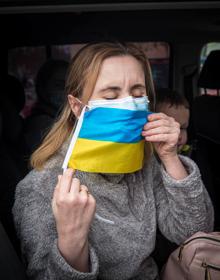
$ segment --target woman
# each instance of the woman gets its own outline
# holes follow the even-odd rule
[[[157,225],[168,239],[178,244],[198,230],[211,231],[213,226],[213,209],[209,198],[200,178],[199,172],[195,164],[190,159],[177,156],[177,144],[179,133],[179,125],[171,118],[163,114],[148,114],[146,100],[148,95],[151,108],[153,108],[153,88],[149,64],[143,52],[133,45],[128,44],[98,43],[84,47],[72,60],[66,82],[67,102],[60,117],[42,144],[32,157],[32,164],[34,168],[17,187],[15,204],[13,210],[15,223],[22,245],[22,251],[27,262],[28,275],[33,279],[154,279],[158,277],[157,266],[150,255],[154,248]],[[85,166],[94,156],[94,166],[80,167],[74,172],[70,167],[62,174],[61,167],[65,156],[76,117],[81,120],[84,113],[83,123],[89,120],[94,127],[91,133],[99,133],[99,137],[104,137],[99,125],[106,125],[106,135],[110,129],[114,135],[118,124],[122,124],[114,137],[119,133],[126,139],[123,143],[128,144],[127,137],[131,137],[130,126],[137,133],[136,125],[143,121],[139,116],[146,112],[146,124],[142,126],[142,135],[145,142],[145,156],[141,144],[138,148],[144,156],[144,161],[132,154],[132,149],[122,157],[125,163],[120,166],[123,170],[125,165],[132,169],[136,165],[134,172],[119,173],[117,159],[121,156],[119,147],[114,153],[115,164],[111,165],[106,162],[109,152],[99,158],[103,163],[100,168],[104,167],[104,172],[94,172],[95,157],[101,155],[92,153],[90,145],[85,146],[86,152],[81,148],[81,157],[73,159],[73,166],[84,157]],[[125,111],[131,113],[134,119],[127,120],[117,119],[117,114],[101,115],[94,124],[93,112],[101,112],[100,107],[104,110],[119,110],[123,115]],[[150,151],[151,142],[161,163],[159,164]],[[89,110],[85,113],[86,104],[88,104]],[[109,121],[114,119],[114,124],[109,125]],[[109,145],[108,140],[104,144]],[[85,134],[89,131],[84,129]]]

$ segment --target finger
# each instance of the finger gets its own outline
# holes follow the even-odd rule
[[[143,136],[149,136],[155,134],[161,134],[159,133],[163,134],[167,133],[168,134],[175,134],[175,133],[179,134],[180,130],[180,126],[179,124],[175,122],[176,123],[166,125],[164,126],[157,126],[153,128],[150,128],[146,130],[143,130],[142,133]]]
[[[80,180],[77,178],[73,178],[72,181],[70,191],[70,193],[75,195],[79,194],[80,190]]]
[[[169,134],[173,133],[173,129],[172,129],[169,127],[158,127],[145,131],[142,132],[142,136],[149,136],[159,134]]]
[[[154,114],[150,114],[148,117],[148,121],[151,121],[149,122],[162,119],[167,119],[171,118],[166,115],[167,114],[161,113],[152,113]]]
[[[162,126],[170,126],[170,121],[167,119],[159,119],[161,120],[150,121],[152,122],[147,122],[144,126],[144,130],[146,130],[157,127]]]
[[[81,185],[80,188],[80,192],[84,191],[88,193],[89,193],[88,188],[87,186],[83,185]]]
[[[80,187],[80,191],[79,194],[80,200],[84,205],[85,206],[86,206],[89,198],[89,194],[88,189],[85,185],[81,185]]]
[[[83,185],[81,185],[80,188],[80,195],[86,195],[88,197],[90,194],[88,189],[87,186]]]
[[[74,170],[69,168],[70,169],[67,169],[61,177],[59,183],[59,187],[60,185],[59,189],[61,194],[64,194],[69,192],[71,187],[72,180],[74,172]]]
[[[88,215],[92,217],[94,217],[94,215],[96,211],[96,201],[94,197],[90,194],[88,195],[87,204],[88,208],[87,206]]]
[[[95,214],[96,205],[96,201],[92,194],[89,193],[88,198],[88,204],[92,207],[89,209],[93,209],[93,210]]]
[[[57,183],[54,189],[53,196],[53,198],[56,194],[57,195],[59,187],[60,187],[60,182],[62,175],[58,175],[57,182]]]
[[[57,179],[57,183],[56,188],[59,188],[60,187],[60,183],[61,181],[62,175],[58,175]]]
[[[171,134],[157,134],[159,135],[146,136],[145,139],[146,141],[151,142],[167,142],[168,144],[168,141],[171,145],[172,141],[175,146],[177,143],[178,138],[175,134],[175,136],[171,138]]]

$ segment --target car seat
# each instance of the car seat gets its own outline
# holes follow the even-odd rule
[[[196,146],[193,154],[193,158],[197,163],[200,169],[203,180],[213,202],[215,213],[215,228],[220,230],[220,175],[218,162],[220,158],[220,98],[219,94],[220,84],[219,74],[220,60],[220,51],[212,51],[207,58],[200,74],[198,81],[198,87],[204,89],[206,94],[199,96],[194,99],[192,110],[193,120],[196,142]],[[215,89],[217,94],[216,96],[207,95],[207,89]]]

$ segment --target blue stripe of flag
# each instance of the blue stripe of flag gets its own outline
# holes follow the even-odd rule
[[[108,108],[103,108],[99,107],[86,112],[85,111],[84,120],[79,134],[79,138],[101,141],[107,141],[121,143],[136,143],[143,139],[141,134],[143,127],[147,122],[147,116],[151,113],[144,111],[134,111],[122,109]],[[121,127],[121,121],[119,122],[118,120],[126,120],[126,125],[123,127]]]

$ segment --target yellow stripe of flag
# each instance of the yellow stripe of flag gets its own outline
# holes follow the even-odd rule
[[[129,173],[134,172],[141,169],[143,165],[144,155],[144,140],[142,140],[137,143],[122,143],[103,141],[91,140],[80,138],[78,138],[69,161],[68,167],[79,170],[87,172],[104,173]]]

